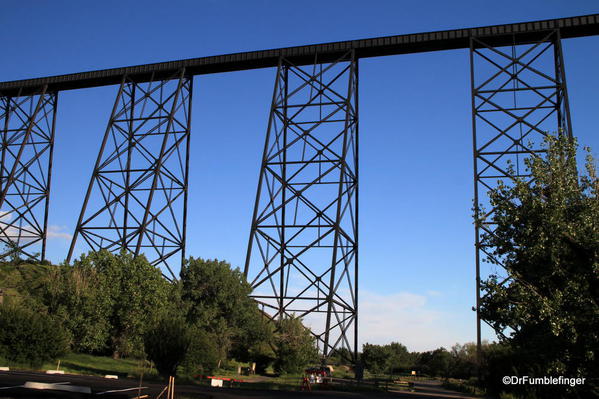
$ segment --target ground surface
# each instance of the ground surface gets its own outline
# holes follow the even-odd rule
[[[132,398],[138,395],[139,381],[128,379],[111,380],[100,377],[67,374],[63,375],[50,375],[32,372],[0,372],[0,399],[13,398],[86,398],[90,397],[110,399],[121,398]],[[176,397],[189,398],[239,399],[244,398],[258,399],[285,398],[315,398],[338,399],[392,398],[413,399],[466,399],[474,397],[443,389],[438,381],[421,381],[416,384],[416,392],[353,392],[319,391],[306,392],[294,391],[275,391],[233,388],[215,388],[192,385],[181,385],[176,387]],[[28,381],[51,383],[68,383],[78,386],[87,386],[92,388],[93,395],[82,395],[25,390],[19,387]],[[150,383],[142,383],[142,394],[147,394],[151,398],[157,397],[164,388],[164,384]]]

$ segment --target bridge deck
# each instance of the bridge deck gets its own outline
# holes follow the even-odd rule
[[[562,39],[594,35],[599,35],[599,14],[582,16],[464,29],[449,30],[326,43],[320,44],[229,54],[93,71],[47,77],[5,82],[0,82],[0,95],[5,96],[25,95],[34,92],[44,85],[48,84],[48,91],[57,91],[110,85],[120,83],[122,76],[126,74],[140,82],[169,77],[184,66],[188,73],[194,75],[272,67],[276,66],[281,55],[298,65],[313,64],[317,55],[318,62],[332,61],[347,51],[354,49],[358,58],[465,48],[469,47],[470,37],[485,37],[486,41],[496,46],[511,45],[515,37],[518,44],[541,40],[544,32],[559,28]]]

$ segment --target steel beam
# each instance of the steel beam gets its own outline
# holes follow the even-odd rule
[[[180,265],[185,255],[186,214],[189,160],[189,146],[191,118],[192,80],[182,68],[168,79],[139,83],[132,80],[127,75],[123,76],[87,191],[66,262],[71,260],[80,236],[86,248],[94,250],[129,251],[136,256],[144,254],[153,265],[162,267],[166,278],[173,279],[178,278],[172,268]]]
[[[357,111],[358,63],[354,51],[348,51],[333,62],[321,63],[316,56],[311,66],[298,66],[282,56],[279,61],[253,216],[244,272],[254,290],[252,295],[273,320],[295,315],[302,318],[317,339],[322,355],[326,358],[338,349],[345,348],[354,356],[357,352],[357,324],[358,222],[357,218],[358,188],[358,119]]]
[[[513,33],[519,35],[521,41],[536,42],[547,32],[559,28],[562,38],[580,37],[599,34],[599,14],[479,27],[415,33],[344,41],[228,54],[93,71],[0,83],[0,92],[13,95],[19,91],[35,89],[47,84],[50,90],[67,90],[118,84],[124,74],[139,83],[159,79],[166,79],[184,67],[187,74],[194,75],[216,73],[272,67],[277,67],[279,57],[283,57],[297,65],[310,65],[317,55],[320,62],[333,62],[348,51],[354,51],[357,58],[373,57],[402,54],[468,48],[471,37],[482,38],[494,46],[510,45]]]
[[[0,254],[0,259],[23,258],[39,261],[45,260],[48,231],[48,212],[57,101],[57,92],[50,93],[44,85],[37,89],[33,95],[9,97],[5,96],[0,97],[0,128],[2,144],[2,153],[0,163],[0,241],[5,247]]]
[[[529,43],[517,35],[513,35],[511,45],[499,47],[490,44],[483,38],[472,37],[470,44],[474,178],[475,229],[475,241],[476,255],[475,259],[477,331],[477,343],[480,354],[481,336],[481,278],[486,278],[491,274],[497,275],[504,284],[509,284],[512,277],[502,266],[502,260],[493,255],[493,249],[484,246],[481,239],[483,235],[492,235],[496,226],[492,221],[494,210],[489,203],[486,193],[497,186],[499,180],[509,185],[516,178],[530,179],[530,173],[525,167],[524,158],[544,156],[543,141],[545,136],[553,134],[565,134],[572,137],[572,131],[561,42],[560,31],[556,29],[548,32],[536,42]]]

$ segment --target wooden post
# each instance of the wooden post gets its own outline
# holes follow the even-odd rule
[[[175,385],[174,383],[175,377],[171,376],[170,375],[169,380],[167,395],[167,399],[174,399],[175,395]]]
[[[145,360],[142,360],[142,367],[141,371],[139,384],[138,391],[138,397],[142,396],[141,395],[141,391],[142,387],[143,378],[145,367]]]

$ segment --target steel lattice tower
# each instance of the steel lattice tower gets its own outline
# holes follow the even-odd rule
[[[299,315],[310,327],[325,358],[336,349],[344,348],[354,355],[357,349],[358,211],[358,64],[354,51],[349,51],[333,62],[319,63],[316,55],[313,65],[299,67],[284,57],[279,59],[253,217],[245,267],[245,273],[254,290],[252,295],[272,319]]]
[[[165,275],[168,279],[177,278],[171,267],[180,263],[185,255],[186,211],[187,198],[192,81],[183,68],[170,78],[140,84],[125,74],[122,80],[93,172],[70,248],[67,261],[71,260],[79,235],[90,249],[115,251],[126,250],[136,255],[144,254],[152,265],[165,267],[170,275]]]
[[[481,235],[492,234],[496,226],[490,221],[495,210],[490,207],[486,192],[496,186],[499,179],[508,185],[515,177],[531,179],[523,163],[526,157],[542,157],[544,152],[542,144],[545,136],[553,134],[565,134],[572,138],[572,132],[560,33],[558,29],[538,33],[535,38],[513,34],[511,46],[494,46],[493,37],[483,38],[472,37],[470,41],[470,54],[472,93],[472,114],[474,177],[474,198],[476,219],[482,221],[475,224],[477,340],[480,354],[481,332],[480,303],[481,299],[480,280],[492,273],[502,277],[502,284],[509,284],[512,278],[505,269],[493,270],[489,267],[482,268],[483,257],[501,264],[502,260],[494,257],[492,250],[481,245]],[[510,170],[508,162],[514,167]]]
[[[0,259],[4,260],[8,256],[24,256],[29,259],[45,260],[48,219],[48,212],[57,101],[57,92],[47,92],[47,86],[43,86],[29,95],[21,96],[19,92],[15,97],[0,97],[0,128],[2,144],[2,153],[0,163],[0,241],[6,248],[2,252]]]

